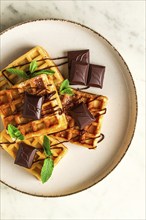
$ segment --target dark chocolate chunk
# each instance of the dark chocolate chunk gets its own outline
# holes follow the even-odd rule
[[[44,98],[43,96],[39,96],[30,94],[26,92],[25,93],[24,102],[23,113],[23,117],[26,118],[37,119],[35,120],[40,119],[41,115],[42,103],[43,105]]]
[[[71,109],[70,114],[72,116],[76,123],[82,131],[82,128],[83,130],[85,126],[91,124],[92,121],[95,121],[95,118],[94,117],[90,112],[87,107],[85,103],[81,102],[83,103],[81,103],[75,107]]]
[[[90,64],[89,69],[88,79],[88,83],[86,83],[90,86],[101,88],[103,87],[103,83],[105,70],[105,66],[96,65],[92,64]]]
[[[89,50],[88,49],[86,50],[73,51],[69,51],[68,54],[68,66],[70,69],[71,65],[71,64],[73,60],[76,61],[85,63],[89,63]]]
[[[69,74],[69,78],[70,84],[73,84],[86,85],[87,83],[88,74],[89,64],[75,61],[72,61],[71,68]]]
[[[28,168],[31,168],[33,161],[33,160],[35,156],[35,152],[36,154],[37,149],[31,146],[26,144],[23,142],[22,141],[19,145],[19,148],[17,153],[16,158],[14,163],[21,166]]]

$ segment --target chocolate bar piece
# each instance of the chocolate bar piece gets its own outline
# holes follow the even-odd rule
[[[21,166],[28,168],[31,168],[35,154],[37,149],[31,146],[26,144],[23,142],[22,141],[19,145],[19,148],[17,153],[16,158],[14,163]]]
[[[88,50],[83,50],[73,51],[69,51],[68,54],[68,66],[70,70],[71,66],[72,61],[76,61],[85,63],[89,63],[89,50],[87,49]]]
[[[105,66],[96,65],[92,64],[90,64],[89,67],[88,82],[87,84],[90,86],[101,88],[103,87],[103,83],[105,70]]]
[[[69,78],[70,84],[73,84],[86,85],[87,83],[88,74],[89,64],[76,61],[72,61],[71,68],[69,74]]]
[[[70,115],[72,116],[76,123],[79,127],[81,130],[85,128],[86,125],[89,125],[93,122],[91,121],[95,121],[95,118],[94,117],[90,112],[87,107],[85,103],[81,102],[83,103],[81,103],[72,109],[71,108]]]
[[[42,106],[44,99],[44,97],[42,96],[33,95],[26,92],[25,93],[24,102],[23,113],[23,117],[26,118],[36,119],[36,120],[41,118],[41,112]]]

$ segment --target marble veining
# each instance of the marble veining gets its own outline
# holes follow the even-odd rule
[[[12,4],[11,4],[6,8],[13,14],[18,14],[19,12],[14,8]]]
[[[52,199],[38,198],[25,195],[15,191],[2,184],[0,189],[1,195],[1,219],[13,220],[36,219],[80,219],[127,220],[145,220],[144,193],[145,184],[144,181],[145,165],[144,161],[145,149],[144,117],[145,101],[145,76],[144,65],[145,61],[144,54],[144,46],[145,42],[144,37],[144,9],[145,1],[58,1],[33,1],[29,0],[17,1],[14,0],[6,1],[1,0],[1,32],[7,28],[18,23],[33,19],[56,18],[74,20],[92,28],[104,36],[115,46],[125,59],[132,73],[136,85],[138,97],[139,109],[139,115],[135,135],[130,148],[124,159],[115,170],[103,181],[86,191],[68,197]]]

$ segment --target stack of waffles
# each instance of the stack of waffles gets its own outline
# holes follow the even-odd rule
[[[63,80],[63,77],[51,58],[49,61],[50,56],[42,47],[37,46],[22,56],[17,59],[0,72],[0,113],[4,128],[0,135],[0,142],[2,147],[9,155],[15,159],[19,148],[19,141],[13,142],[7,131],[8,125],[11,124],[18,128],[25,138],[23,142],[36,148],[42,148],[44,135],[47,135],[52,145],[51,150],[55,166],[67,152],[67,148],[62,144],[65,142],[71,142],[84,147],[92,149],[96,147],[98,142],[102,139],[101,128],[104,114],[106,113],[107,97],[79,91],[74,89],[72,96],[66,94],[62,95],[59,95],[58,90],[59,86]],[[42,105],[41,117],[37,120],[23,117],[22,113],[23,109],[26,91],[27,92],[33,95],[45,96],[49,94],[53,94],[51,98],[44,101]],[[74,118],[68,113],[67,109],[72,107],[76,103],[78,104],[85,103],[88,109],[94,117],[95,119],[90,125],[86,125],[83,132],[75,122]],[[18,67],[19,69],[27,71],[29,65],[33,60],[37,60],[39,70],[46,68],[52,69],[55,73],[52,76],[43,74],[27,80],[23,82],[22,78],[15,74],[9,73],[6,70],[7,68]],[[41,178],[41,171],[43,164],[43,160],[45,156],[43,152],[37,150],[35,157],[35,161],[30,169],[25,169],[28,171],[40,180]]]

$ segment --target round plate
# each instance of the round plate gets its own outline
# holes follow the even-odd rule
[[[94,88],[92,87],[86,91],[107,96],[109,100],[107,108],[107,113],[104,117],[102,131],[105,135],[105,139],[99,144],[95,150],[91,150],[68,143],[66,145],[69,150],[67,154],[54,169],[53,174],[49,181],[44,185],[28,173],[21,167],[14,165],[14,162],[7,153],[1,150],[1,181],[7,185],[17,190],[31,195],[51,197],[67,195],[81,191],[90,187],[97,183],[109,174],[121,160],[130,145],[134,133],[137,114],[137,101],[136,92],[133,80],[129,70],[124,60],[118,52],[103,36],[89,28],[79,24],[70,21],[50,19],[52,20],[38,20],[24,23],[7,30],[1,34],[1,49],[2,59],[1,57],[2,68],[33,47],[39,45],[46,49],[52,57],[58,57],[64,55],[66,51],[72,50],[89,49],[90,51],[90,63],[93,63],[106,66],[106,69],[103,89]],[[61,69],[63,72],[67,70]]]

